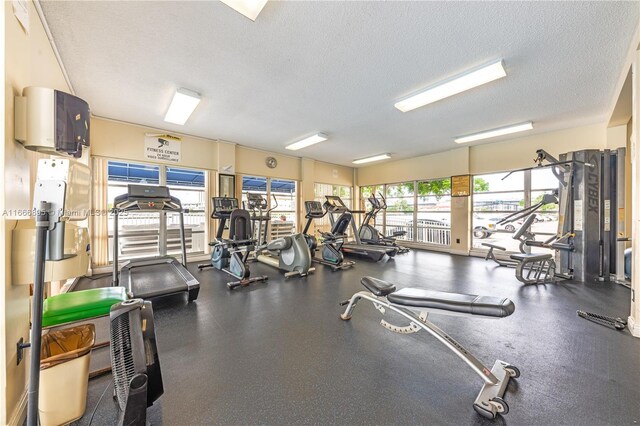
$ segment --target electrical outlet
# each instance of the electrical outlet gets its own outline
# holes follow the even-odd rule
[[[456,240],[456,244],[460,244],[461,242],[460,238],[457,238]]]

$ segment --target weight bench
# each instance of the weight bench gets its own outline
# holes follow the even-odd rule
[[[494,250],[496,249],[501,251],[506,252],[507,248],[490,243],[482,243],[482,247],[483,246],[490,248],[485,257],[485,260],[492,260],[500,266],[507,267],[516,267],[518,262],[511,260],[498,259],[495,255]]]
[[[510,256],[513,260],[517,262],[515,274],[518,280],[525,284],[538,284],[550,281],[554,281],[555,275],[555,262],[551,254],[536,254],[518,253]]]
[[[524,220],[522,225],[516,230],[512,236],[513,239],[519,242],[519,250],[521,254],[526,254],[525,246],[528,245],[527,243],[535,239],[535,235],[529,230],[536,218],[536,214],[532,213]],[[490,259],[496,262],[499,266],[508,267],[517,267],[518,263],[517,261],[500,259],[496,258],[494,251],[495,249],[506,252],[506,248],[495,244],[487,243],[482,243],[482,246],[489,247],[489,251],[485,257],[485,261]]]
[[[471,367],[483,380],[484,384],[473,405],[476,412],[486,418],[493,419],[498,413],[505,414],[510,410],[503,398],[509,379],[519,377],[520,373],[516,367],[497,359],[491,371],[461,345],[426,318],[429,312],[458,316],[473,315],[494,318],[501,318],[511,315],[515,309],[513,302],[506,298],[462,294],[428,290],[419,288],[405,288],[397,291],[394,284],[371,277],[363,277],[360,282],[368,290],[355,293],[349,300],[342,302],[341,306],[348,305],[340,319],[350,320],[356,304],[360,299],[368,300],[384,315],[386,308],[397,313],[410,321],[408,326],[395,326],[382,319],[380,325],[391,331],[404,334],[414,333],[423,329],[436,338]],[[418,316],[413,310],[422,311]]]

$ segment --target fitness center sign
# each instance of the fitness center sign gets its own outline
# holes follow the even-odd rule
[[[181,159],[181,139],[171,135],[146,135],[144,147],[144,157],[150,160],[170,162],[178,163]]]

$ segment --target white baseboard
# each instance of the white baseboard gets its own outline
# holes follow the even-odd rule
[[[27,408],[27,389],[24,389],[19,401],[12,414],[8,420],[8,426],[20,426],[24,424],[26,420]]]
[[[628,327],[632,335],[640,338],[640,323],[636,323],[633,317],[629,315],[628,320]]]
[[[450,252],[450,254],[456,255],[469,256],[469,251],[465,250],[461,250],[451,249]]]

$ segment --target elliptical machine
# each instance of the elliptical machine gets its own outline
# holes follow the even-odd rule
[[[238,202],[237,198],[221,197],[212,197],[213,211],[211,217],[220,221],[215,240],[209,244],[213,249],[210,263],[197,265],[199,270],[212,267],[225,272],[240,280],[226,283],[229,289],[233,289],[239,286],[245,286],[258,281],[266,281],[269,277],[265,275],[250,278],[250,271],[247,262],[249,254],[254,248],[256,241],[252,236],[251,219],[248,211],[238,208]],[[229,237],[226,239],[222,237],[227,219],[229,222]]]
[[[406,231],[397,231],[389,236],[382,234],[371,222],[375,223],[376,216],[381,210],[385,210],[387,206],[384,196],[380,193],[380,196],[383,201],[382,202],[373,194],[368,198],[371,208],[365,215],[362,223],[358,231],[360,239],[362,243],[369,244],[390,246],[398,248],[397,252],[401,254],[410,252],[409,248],[397,245],[396,242],[396,238],[406,235]]]
[[[323,210],[322,203],[315,201],[305,201],[306,218],[307,220],[303,233],[313,257],[313,261],[329,266],[335,271],[339,269],[346,269],[356,264],[352,261],[345,261],[341,248],[346,237],[346,231],[351,219],[351,214],[346,212],[336,221],[330,232],[320,232],[324,240],[321,247],[322,259],[315,257],[315,253],[318,248],[317,239],[312,235],[308,234],[310,226],[314,219],[319,219],[325,216],[326,212]]]
[[[254,225],[254,235],[257,231],[257,235],[258,245],[255,249],[255,260],[285,271],[285,279],[295,275],[306,276],[316,270],[312,265],[312,254],[302,233],[297,233],[290,236],[279,238],[267,243],[268,229],[270,219],[270,212],[274,210],[278,205],[275,197],[273,197],[275,204],[272,208],[268,208],[267,201],[262,195],[258,194],[247,193],[247,208],[251,213],[250,218]],[[257,229],[255,227],[257,221]]]

